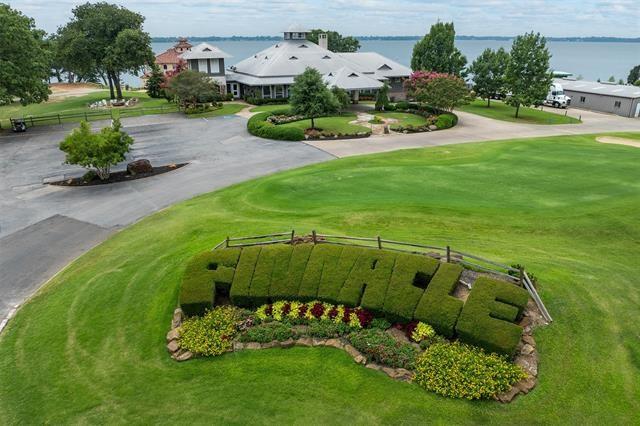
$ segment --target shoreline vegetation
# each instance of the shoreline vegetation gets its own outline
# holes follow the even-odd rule
[[[612,42],[635,43],[640,43],[640,37],[631,38],[615,37],[545,37],[548,42]],[[189,36],[188,39],[195,42],[206,41],[278,41],[283,38],[280,36],[235,36]],[[402,35],[404,36],[354,36],[359,40],[367,41],[372,40],[401,41],[408,40],[421,40],[423,36]],[[454,38],[457,40],[484,40],[507,41],[513,40],[516,36],[471,36],[461,35]],[[161,37],[152,37],[151,42],[175,42],[178,36],[163,36]]]

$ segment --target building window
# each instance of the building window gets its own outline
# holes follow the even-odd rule
[[[586,97],[585,96],[581,96],[580,98],[580,102],[583,103],[586,101]]]
[[[616,108],[620,108],[621,106],[621,101],[615,101],[614,103],[614,107]]]
[[[165,63],[163,66],[164,70],[167,70],[167,66]]]
[[[271,93],[270,86],[262,86],[262,92],[263,98],[269,98],[271,97]]]

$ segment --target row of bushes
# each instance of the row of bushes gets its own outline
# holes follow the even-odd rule
[[[287,113],[284,111],[276,111],[274,112],[265,112],[259,113],[253,116],[248,120],[247,127],[248,130],[252,135],[268,139],[292,141],[300,141],[305,139],[304,131],[300,128],[279,126],[266,120],[271,116]]]
[[[289,100],[287,99],[289,98],[277,98],[279,99],[272,98],[250,97],[245,97],[244,99],[247,103],[255,105],[259,105],[282,104],[287,104]]]
[[[193,104],[187,105],[184,109],[184,113],[188,115],[202,113],[216,110],[222,108],[223,104],[221,103],[205,103],[203,104]]]
[[[185,312],[192,313],[212,306],[217,292],[228,292],[233,303],[242,307],[254,307],[280,300],[318,301],[349,306],[360,306],[378,316],[387,318],[394,322],[409,322],[413,319],[431,324],[439,334],[449,337],[457,335],[468,342],[477,344],[489,350],[510,355],[516,348],[522,328],[512,323],[519,318],[528,300],[528,293],[523,289],[508,283],[483,277],[474,286],[466,304],[452,295],[463,269],[460,265],[441,263],[427,256],[350,246],[301,244],[295,245],[278,244],[274,245],[214,250],[197,257],[188,265],[181,293],[181,304]],[[234,274],[230,276],[227,266],[234,257],[237,261]]]

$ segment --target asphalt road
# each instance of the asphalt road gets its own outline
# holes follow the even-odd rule
[[[306,144],[263,140],[249,135],[246,130],[246,119],[234,115],[207,119],[189,119],[172,114],[124,119],[125,130],[136,139],[128,160],[147,158],[155,165],[189,162],[187,166],[165,174],[128,182],[88,187],[62,187],[43,184],[44,179],[83,175],[84,169],[63,164],[64,157],[57,144],[74,125],[34,128],[23,134],[0,135],[0,277],[0,321],[55,273],[83,252],[100,242],[117,229],[176,202],[256,177],[334,158],[325,152]],[[124,169],[126,162],[114,169]],[[94,123],[96,128],[107,123]]]

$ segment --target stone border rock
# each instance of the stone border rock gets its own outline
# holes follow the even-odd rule
[[[524,379],[513,385],[509,391],[494,396],[495,400],[504,403],[510,403],[516,396],[526,394],[536,386],[537,382],[539,357],[536,348],[535,340],[532,334],[535,327],[544,324],[544,320],[538,312],[534,303],[530,300],[519,325],[523,327],[523,335],[518,347],[518,351],[514,359],[514,363],[521,366],[528,376]],[[354,347],[344,338],[331,338],[327,339],[306,337],[295,339],[291,338],[283,341],[273,341],[265,343],[253,342],[241,342],[235,339],[229,353],[244,350],[256,350],[278,348],[290,348],[295,346],[312,347],[324,346],[343,350],[351,356],[355,363],[363,365],[367,368],[385,373],[392,379],[400,381],[409,382],[413,380],[414,375],[412,371],[402,368],[394,368],[367,361],[366,357]],[[179,343],[180,333],[179,329],[183,323],[184,317],[182,309],[178,307],[174,311],[171,323],[171,328],[166,336],[167,345],[166,346],[171,358],[179,362],[186,361],[195,357],[192,352],[181,349]],[[408,341],[403,332],[392,327],[386,331],[397,340]]]

